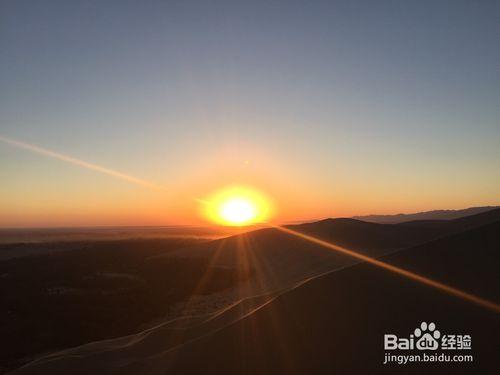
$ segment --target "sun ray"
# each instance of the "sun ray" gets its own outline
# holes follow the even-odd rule
[[[213,221],[227,225],[241,225],[266,222],[271,213],[271,206],[262,195],[250,189],[235,188],[221,192],[215,199],[209,200],[194,198],[206,207],[206,215]],[[455,296],[482,306],[500,313],[500,305],[482,298],[415,273],[395,266],[357,252],[311,236],[282,226],[267,223],[268,225],[284,232],[317,244],[327,248],[369,263],[392,272]],[[141,186],[156,190],[167,190],[164,186],[111,169],[38,146],[0,135],[0,141],[4,143],[42,155],[63,161],[80,167],[95,171]],[[222,205],[223,214],[221,214],[221,200],[227,202],[228,195],[233,194],[233,198],[240,196],[233,192],[239,189],[251,198],[243,205],[241,200],[228,206]],[[252,213],[253,208],[248,208],[248,202],[253,202],[257,208],[257,214]],[[205,284],[203,279],[200,284]],[[209,276],[205,275],[204,280]],[[224,210],[228,211],[224,215]]]
[[[442,291],[454,296],[476,304],[494,311],[496,312],[500,312],[500,305],[493,302],[451,286],[442,283],[418,274],[390,264],[346,248],[294,230],[288,228],[283,226],[268,224],[271,226],[286,233],[300,238],[346,255],[366,262],[381,268]]]
[[[0,141],[15,147],[30,151],[44,156],[60,160],[83,168],[95,171],[138,185],[156,190],[167,190],[165,187],[152,182],[129,175],[121,172],[79,159],[57,152],[35,145],[20,141],[0,135]]]

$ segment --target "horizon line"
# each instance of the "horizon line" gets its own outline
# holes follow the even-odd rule
[[[256,223],[242,226],[220,225],[207,223],[203,224],[197,224],[136,224],[124,225],[116,224],[94,225],[73,225],[35,226],[0,226],[0,230],[45,229],[95,229],[118,228],[234,228],[247,228],[258,227],[268,225],[267,223]],[[314,218],[291,220],[285,220],[280,225],[293,225],[306,224],[318,222],[331,219],[350,219],[362,221],[356,218],[362,217],[379,216],[389,216],[410,215],[434,212],[439,211],[463,211],[471,209],[487,208],[491,208],[491,210],[500,208],[500,205],[487,205],[485,206],[472,206],[460,209],[438,209],[415,212],[408,213],[386,214],[372,214],[345,216],[329,216],[321,218]],[[463,216],[465,217],[474,215],[475,214]],[[444,220],[448,219],[440,219]]]

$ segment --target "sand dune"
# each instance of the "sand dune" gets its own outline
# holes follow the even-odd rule
[[[499,334],[498,314],[480,307],[366,264],[362,264],[317,278],[278,297],[271,303],[244,319],[212,335],[182,346],[163,360],[170,373],[185,371],[189,373],[215,372],[220,373],[335,373],[382,373],[401,371],[408,373],[442,373],[450,370],[454,373],[494,373],[497,363],[496,349],[491,339]],[[500,295],[497,276],[500,222],[448,238],[439,240],[389,256],[385,259],[392,263],[402,265],[437,279],[497,301]],[[473,349],[470,353],[476,356],[475,362],[454,364],[399,367],[383,367],[382,337],[384,333],[394,332],[409,333],[422,321],[435,321],[442,331],[469,333],[473,339]],[[203,369],[199,363],[207,364]]]
[[[492,312],[366,264],[353,265],[352,261],[327,253],[322,249],[310,247],[273,230],[263,230],[212,243],[208,246],[190,248],[183,256],[211,256],[219,250],[219,256],[214,262],[220,266],[248,268],[243,251],[253,251],[253,266],[266,262],[268,266],[256,271],[265,282],[246,285],[247,293],[263,290],[267,293],[244,296],[222,310],[207,314],[188,316],[163,323],[135,335],[93,343],[48,356],[17,370],[12,374],[66,374],[69,368],[73,374],[106,374],[225,373],[293,373],[350,372],[355,370],[366,373],[375,373],[392,369],[382,366],[382,335],[388,331],[410,332],[421,320],[437,321],[445,329],[465,332],[473,335],[475,353],[481,353],[481,358],[472,364],[452,367],[458,373],[472,369],[486,371],[492,366],[493,348],[487,344],[492,330],[498,330],[498,316]],[[491,224],[399,251],[392,248],[363,250],[372,254],[391,252],[383,258],[389,262],[423,274],[490,299],[499,301],[497,276],[500,222]],[[498,219],[497,213],[463,219],[457,224],[449,223],[446,232]],[[326,221],[302,230],[327,236],[333,233],[330,226],[336,221]],[[236,244],[243,240],[252,241],[253,247],[241,248],[239,256]],[[418,374],[421,368],[412,367],[404,369]],[[312,257],[299,266],[305,254]],[[320,269],[324,266],[337,271],[324,272]],[[340,220],[346,234],[345,225],[354,223]],[[362,240],[345,237],[344,242]],[[312,275],[305,275],[316,266]],[[385,237],[396,243],[395,238]]]
[[[273,228],[267,228],[181,249],[151,258],[150,261],[164,257],[198,258],[209,259],[212,266],[235,269],[247,282],[239,284],[237,288],[223,293],[224,301],[235,301],[248,297],[265,293],[277,292],[305,279],[316,276],[324,272],[349,266],[358,263],[358,260],[333,252],[318,245],[289,235]],[[290,226],[290,228],[357,251],[370,256],[378,257],[444,236],[500,220],[500,208],[456,220],[433,222],[416,222],[397,225],[369,223],[351,219],[328,219],[316,222]],[[190,307],[197,306],[193,300]]]

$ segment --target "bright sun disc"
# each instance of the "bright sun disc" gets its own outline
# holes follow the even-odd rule
[[[271,212],[271,205],[268,199],[262,194],[252,189],[244,187],[230,187],[217,192],[204,201],[205,210],[204,214],[210,220],[218,224],[233,226],[241,226],[264,222],[269,219]]]
[[[231,199],[226,202],[222,204],[220,211],[221,217],[228,222],[237,224],[246,223],[254,219],[257,214],[257,210],[253,203],[245,199],[235,198],[236,199]]]

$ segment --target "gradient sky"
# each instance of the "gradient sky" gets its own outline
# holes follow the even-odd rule
[[[0,142],[0,226],[126,225],[199,223],[199,204],[191,197],[201,197],[215,189],[233,184],[251,185],[275,198],[279,220],[296,220],[370,213],[391,213],[500,204],[500,3],[495,1],[198,1],[13,1],[0,2],[0,135],[33,144],[164,186],[165,190],[156,191]]]

